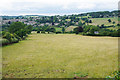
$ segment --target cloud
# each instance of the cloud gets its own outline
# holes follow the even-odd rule
[[[87,12],[92,11],[107,10],[114,10],[118,8],[118,1],[120,0],[0,0],[0,14],[3,15],[14,15],[25,14],[29,13],[27,14],[33,14],[31,13],[36,14],[63,14],[76,13]]]

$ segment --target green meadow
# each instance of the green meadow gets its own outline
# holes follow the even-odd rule
[[[118,18],[116,17],[112,18],[90,18],[91,21],[92,19],[92,23],[89,23],[89,25],[102,25],[103,24],[108,26],[113,25],[119,24],[118,23]],[[109,24],[108,19],[111,19],[112,23],[111,21]],[[113,24],[113,20],[115,23],[116,24]]]
[[[75,28],[79,26],[70,26],[66,28],[66,32],[74,31],[72,30]]]
[[[80,77],[97,78],[104,78],[107,76],[111,75],[114,71],[118,70],[118,38],[116,37],[100,37],[84,36],[72,34],[40,34],[32,33],[32,34],[28,36],[26,40],[23,40],[18,43],[13,44],[2,47],[3,69],[2,67],[3,72],[2,76],[6,78],[72,78],[76,75]]]

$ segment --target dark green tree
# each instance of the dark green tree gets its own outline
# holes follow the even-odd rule
[[[83,32],[83,28],[80,26],[76,28],[74,28],[74,33],[78,34],[82,32]]]
[[[62,31],[64,34],[65,30],[65,29],[66,28],[62,27]]]
[[[111,21],[111,19],[108,19],[109,24]]]
[[[25,25],[23,23],[19,22],[15,22],[13,23],[12,23],[8,29],[9,32],[11,33],[15,33],[22,29],[24,29]]]
[[[50,28],[50,32],[56,32],[55,28]]]

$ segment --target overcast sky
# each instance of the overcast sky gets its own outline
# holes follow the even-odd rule
[[[0,15],[58,15],[58,14],[60,15],[77,14],[85,12],[100,11],[107,11],[105,10],[110,11],[119,9],[118,8],[118,1],[120,0],[0,0]]]

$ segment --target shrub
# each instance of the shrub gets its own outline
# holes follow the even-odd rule
[[[79,34],[81,32],[83,32],[83,28],[79,26],[80,27],[74,28],[74,33]]]
[[[10,43],[13,37],[14,39],[14,37],[11,33],[7,32],[3,35],[3,39],[4,38],[10,41]]]
[[[61,32],[59,31],[57,31],[56,34],[61,34]]]
[[[2,43],[2,46],[10,44],[10,41],[6,39],[2,39],[1,41],[0,39],[0,43]]]
[[[23,36],[23,38],[21,39],[25,40],[27,36]]]
[[[116,71],[112,73],[111,76],[107,76],[106,78],[113,78],[115,80],[120,80],[120,71]]]
[[[40,31],[37,31],[37,33],[40,33]]]
[[[26,31],[23,29],[20,30],[15,33],[20,37],[23,38],[23,36],[26,36]]]
[[[17,34],[14,33],[13,35],[15,35],[13,36],[19,40],[21,40],[21,36],[20,38]]]
[[[45,31],[42,31],[40,32],[45,34]]]
[[[14,35],[8,32],[5,32],[3,36],[2,37],[4,38],[2,42],[3,45],[6,45],[11,43],[15,43],[19,42],[20,37],[15,34]]]
[[[55,28],[50,28],[50,32],[55,32],[56,31]]]
[[[5,35],[6,32],[4,31],[2,31],[2,35]]]
[[[108,19],[109,24],[111,21],[111,19]]]
[[[12,38],[11,43],[18,43],[20,41],[16,38]]]

